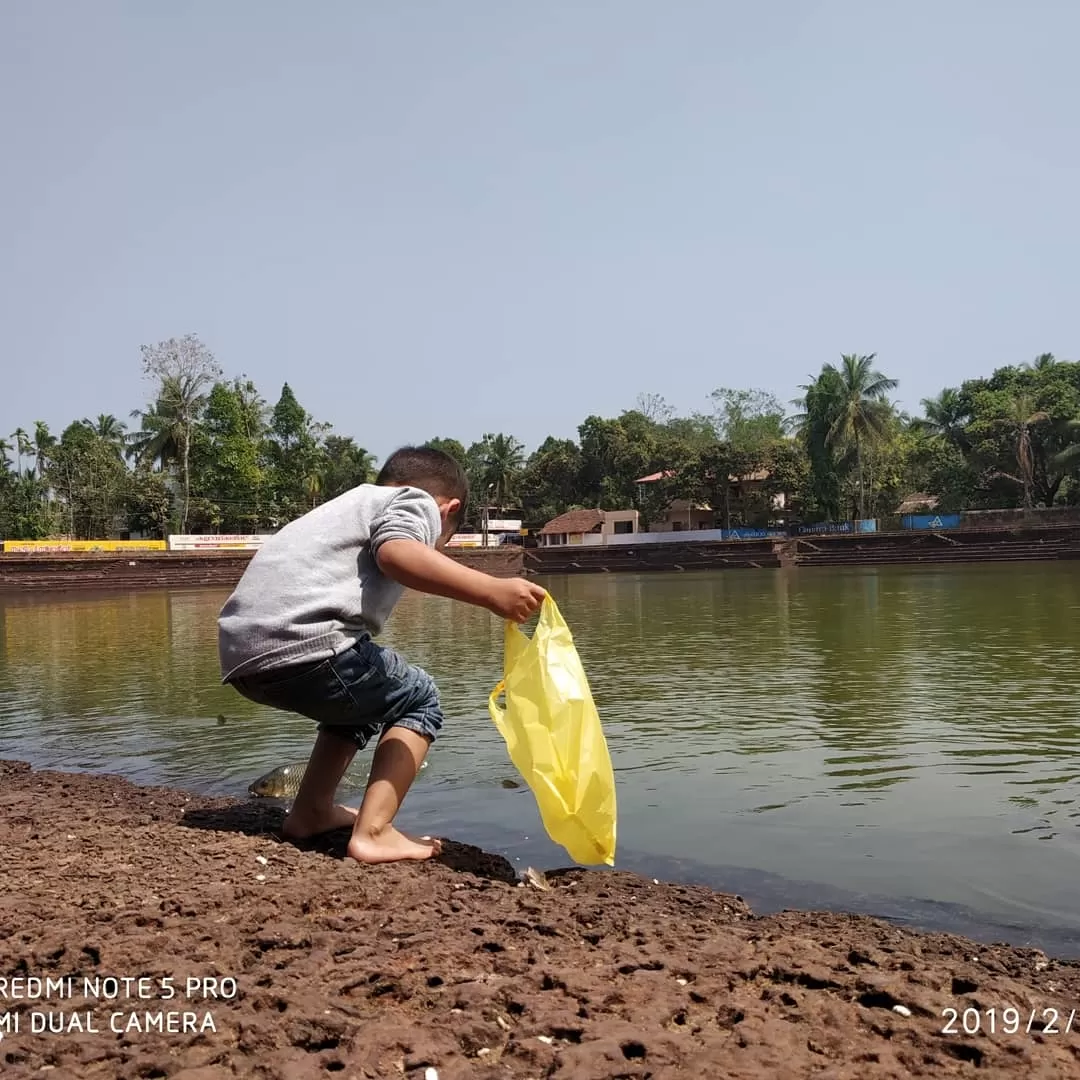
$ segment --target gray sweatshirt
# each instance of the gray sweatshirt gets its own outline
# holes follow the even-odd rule
[[[219,616],[219,656],[223,680],[269,671],[287,664],[328,659],[351,647],[365,632],[377,636],[404,589],[381,572],[374,559],[381,545],[391,539],[415,539],[433,548],[443,527],[438,506],[429,494],[417,488],[361,485],[320,506],[282,528],[257,551]]]

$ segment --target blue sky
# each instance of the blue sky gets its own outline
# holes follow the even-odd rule
[[[715,386],[762,386],[788,401],[806,377],[844,352],[875,352],[907,408],[944,386],[1047,351],[1077,360],[1080,149],[1078,134],[1080,6],[1069,0],[910,0],[906,3],[686,0],[362,2],[47,2],[0,6],[0,230],[1,432],[110,411],[124,417],[147,399],[138,346],[195,331],[230,373],[248,373],[272,401],[287,379],[305,407],[380,456],[406,441],[508,430],[533,447],[548,433],[570,437],[585,414],[615,415],[643,392],[660,393],[681,410],[704,409]]]

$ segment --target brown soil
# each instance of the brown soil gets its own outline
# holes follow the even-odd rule
[[[365,869],[341,859],[342,837],[306,851],[278,842],[279,807],[132,786],[116,778],[32,771],[20,762],[0,764],[0,1061],[3,1076],[112,1078],[341,1077],[552,1077],[1056,1077],[1080,1075],[1080,1039],[1066,1028],[1080,1003],[1080,966],[1054,962],[1036,951],[984,946],[953,936],[917,934],[863,917],[793,912],[758,918],[736,897],[609,872],[573,870],[550,875],[548,890],[518,885],[508,862],[450,842],[441,862]],[[83,979],[145,977],[147,999],[87,1000]],[[168,1012],[210,1019],[216,1030],[182,1031],[113,1032],[111,1024],[150,1026]],[[12,1001],[34,988],[15,979],[72,976],[73,997]],[[232,1000],[186,996],[188,977],[237,980]],[[89,1011],[97,1031],[34,1034],[32,1014],[50,1013],[85,1028]],[[1018,1009],[1019,1034],[1002,1032],[1002,1009]],[[965,1008],[971,1033],[942,1031]],[[162,1001],[158,979],[175,979],[176,998]]]

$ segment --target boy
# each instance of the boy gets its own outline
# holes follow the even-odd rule
[[[393,827],[394,818],[440,728],[443,716],[435,683],[427,673],[373,642],[405,587],[468,602],[521,624],[540,608],[546,591],[523,579],[499,579],[463,566],[441,553],[462,519],[469,491],[465,474],[454,458],[434,449],[406,447],[389,457],[375,483],[358,486],[290,523],[258,550],[219,616],[219,650],[223,679],[252,701],[306,716],[319,724],[317,738],[299,791],[282,829],[286,839],[301,840],[345,825],[352,828],[347,854],[363,864],[429,858],[441,849],[437,840],[408,838]],[[360,811],[333,804],[335,791],[355,753],[376,735],[380,737]]]

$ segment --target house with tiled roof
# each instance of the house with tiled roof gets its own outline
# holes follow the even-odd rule
[[[596,509],[580,509],[569,511],[547,522],[539,532],[539,546],[580,545],[603,544],[605,536],[638,533],[639,515],[637,510],[608,511]]]

